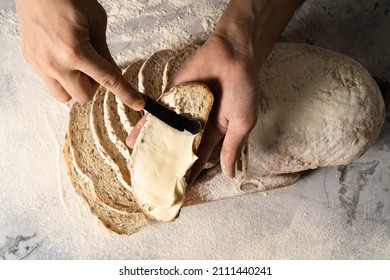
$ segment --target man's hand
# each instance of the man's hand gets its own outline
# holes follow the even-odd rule
[[[215,146],[224,137],[221,155],[221,164],[224,174],[230,177],[234,177],[235,165],[247,136],[256,123],[259,100],[257,77],[258,70],[253,61],[237,51],[227,38],[218,35],[213,35],[207,41],[194,55],[183,64],[170,81],[166,88],[169,89],[184,82],[197,81],[206,84],[214,94],[214,105],[203,135],[202,141],[197,154],[199,158],[192,168],[190,183],[194,180],[203,168]],[[145,121],[144,117],[132,131],[127,142],[129,146],[133,147],[140,130]]]
[[[205,130],[198,152],[199,159],[192,168],[189,184],[191,184],[203,168],[216,144],[224,137],[221,154],[221,166],[225,176],[234,177],[236,161],[249,134],[256,124],[260,95],[258,81],[258,75],[261,68],[272,48],[277,38],[282,32],[302,0],[249,0],[245,1],[231,0],[217,25],[213,34],[201,48],[188,60],[181,66],[167,86],[166,90],[183,82],[199,81],[208,85],[214,94],[215,100],[214,106]],[[132,147],[141,128],[145,121],[144,117],[133,130],[127,140],[128,145]]]
[[[239,157],[244,143],[249,133],[255,125],[257,120],[257,112],[259,101],[259,92],[257,80],[258,68],[251,57],[247,57],[236,49],[227,38],[220,35],[213,35],[207,41],[199,50],[195,55],[185,62],[181,68],[177,71],[167,87],[167,89],[184,82],[195,81],[204,83],[209,86],[214,95],[214,106],[204,133],[198,153],[199,159],[192,169],[192,178],[195,178],[203,168],[215,146],[224,137],[221,153],[221,166],[225,175],[232,178],[235,173],[235,164]]]
[[[138,92],[134,90],[121,74],[120,70],[112,58],[106,42],[106,35],[107,15],[102,6],[95,0],[16,0],[16,4],[22,41],[22,50],[26,59],[40,74],[49,90],[56,99],[62,102],[66,102],[73,98],[78,102],[84,103],[91,99],[99,84],[103,85],[114,93],[126,104],[134,109],[139,110],[143,108],[144,101]]]

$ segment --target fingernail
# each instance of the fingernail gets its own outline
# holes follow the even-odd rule
[[[135,110],[139,111],[143,109],[145,105],[145,102],[143,101],[138,101],[134,103],[133,108]]]
[[[223,174],[229,178],[234,179],[235,175],[234,177],[234,171],[233,173],[229,172],[228,171],[226,168],[225,164],[222,162],[221,163],[221,167]]]

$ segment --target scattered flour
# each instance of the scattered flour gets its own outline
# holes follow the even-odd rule
[[[7,36],[15,37],[13,38],[18,37],[19,33],[18,28],[18,23],[17,18],[14,12],[10,10],[1,10],[0,13],[0,26],[1,26],[0,30],[0,34],[9,35]]]
[[[380,226],[372,219],[360,220],[352,228],[344,223],[342,209],[336,207],[338,202],[336,169],[330,169],[326,177],[331,208],[328,207],[323,189],[323,174],[321,170],[305,178],[296,186],[271,192],[266,196],[258,194],[196,206],[183,208],[180,219],[173,223],[153,223],[144,230],[130,237],[111,234],[94,218],[79,200],[71,187],[63,184],[64,166],[60,155],[68,119],[69,108],[54,101],[35,72],[23,60],[20,51],[15,10],[3,8],[5,3],[0,3],[0,82],[0,247],[0,258],[61,259],[256,259],[273,258],[277,259],[336,258],[390,258],[389,231],[385,222],[389,218],[385,212],[380,216],[384,222]],[[143,58],[159,49],[168,48],[178,49],[190,42],[205,40],[212,31],[225,6],[227,1],[198,0],[148,1],[103,0],[102,4],[108,12],[108,42],[115,59],[123,66],[137,58]],[[378,189],[377,194],[372,200],[386,198]],[[383,182],[389,181],[384,170]]]
[[[194,42],[204,42],[213,31],[216,23],[224,10],[227,1],[135,1],[130,5],[123,4],[122,1],[115,1],[109,0],[102,3],[108,13],[108,42],[111,49],[115,50],[113,53],[117,62],[121,65],[127,64],[131,60],[144,58],[155,52],[166,48],[176,50]]]

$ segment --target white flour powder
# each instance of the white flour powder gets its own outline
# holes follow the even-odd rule
[[[102,2],[108,14],[108,42],[111,49],[117,62],[122,65],[136,58],[144,58],[156,51],[167,48],[170,49],[178,49],[188,44],[196,42],[204,42],[212,32],[226,5],[226,1],[135,1],[130,5],[124,1],[114,1],[110,0]]]
[[[318,181],[309,176],[297,186],[271,192],[266,196],[259,194],[245,196],[183,209],[180,218],[174,223],[153,223],[133,236],[120,236],[109,233],[89,212],[70,187],[66,183],[65,168],[60,154],[66,129],[69,109],[53,100],[38,76],[24,61],[20,53],[16,18],[13,5],[0,3],[0,48],[0,206],[0,258],[65,259],[201,259],[312,258],[372,258],[378,256],[389,256],[390,246],[385,237],[389,235],[385,227],[373,226],[368,236],[353,238],[363,226],[358,224],[353,227],[346,227],[342,219],[342,209],[336,211],[320,201],[333,196],[323,191],[323,170],[316,173]],[[225,6],[227,1],[200,0],[148,1],[105,0],[101,1],[108,14],[108,42],[114,58],[123,67],[136,58],[143,58],[155,51],[166,48],[178,49],[186,44],[205,40],[211,33]],[[333,169],[327,172],[327,185],[337,186],[336,178],[337,172]],[[368,219],[365,225],[375,223]],[[333,198],[337,203],[337,190]]]

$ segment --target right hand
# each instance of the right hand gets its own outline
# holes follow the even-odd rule
[[[144,100],[138,91],[132,88],[122,75],[120,69],[114,61],[107,46],[106,35],[107,16],[103,7],[95,0],[16,0],[16,4],[20,30],[22,51],[26,59],[37,71],[43,79],[51,94],[60,102],[65,102],[73,99],[80,103],[85,103],[92,98],[99,84],[110,90],[127,105],[136,110],[141,110],[144,106]]]

